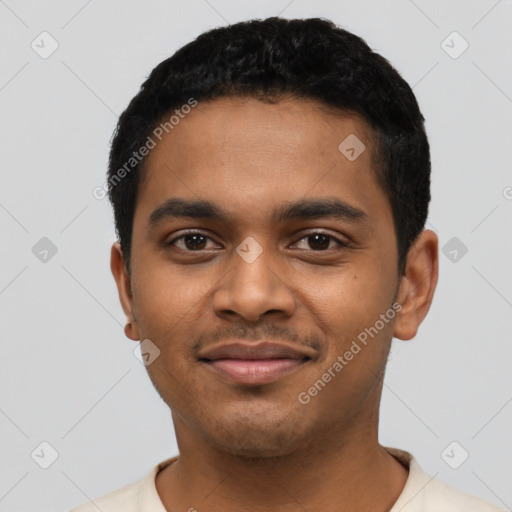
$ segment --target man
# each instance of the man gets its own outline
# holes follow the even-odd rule
[[[430,199],[430,157],[423,117],[410,87],[384,58],[371,51],[362,39],[322,19],[290,20],[271,18],[208,31],[157,66],[120,118],[111,149],[108,185],[120,241],[112,246],[111,266],[127,321],[125,332],[131,340],[140,340],[149,375],[158,392],[171,410],[180,455],[160,463],[144,479],[75,509],[79,512],[192,511],[343,511],[403,512],[496,511],[496,507],[451,488],[423,473],[411,454],[378,444],[379,404],[391,338],[412,339],[430,308],[438,278],[438,236],[424,228]]]

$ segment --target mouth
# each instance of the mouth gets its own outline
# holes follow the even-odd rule
[[[291,359],[246,360],[236,359],[221,359],[213,361],[203,360],[207,365],[214,370],[226,376],[240,384],[259,385],[270,383],[296,370],[308,361],[309,357],[301,360]]]
[[[267,342],[263,342],[256,345],[251,345],[244,343],[235,343],[213,348],[200,357],[199,361],[205,364],[211,370],[235,383],[246,385],[261,385],[270,383],[298,370],[312,359],[312,355],[288,346]]]

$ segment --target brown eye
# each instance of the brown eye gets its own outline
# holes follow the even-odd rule
[[[170,241],[167,245],[170,246],[175,246],[179,249],[183,251],[190,252],[200,251],[206,249],[207,243],[211,238],[201,233],[189,233],[180,236]],[[176,243],[181,241],[181,244]]]
[[[207,238],[202,235],[196,234],[192,234],[194,235],[187,235],[183,237],[184,243],[187,248],[191,250],[200,249],[198,250],[203,249],[206,244],[206,239]]]
[[[335,242],[339,247],[348,247],[348,244],[341,241],[333,236],[326,233],[319,232],[307,235],[301,238],[298,242],[307,241],[307,247],[301,247],[307,250],[318,251],[325,251],[336,247],[331,247],[331,242]]]
[[[331,237],[323,234],[314,234],[316,235],[311,235],[307,237],[309,245],[313,250],[324,250],[329,248]]]

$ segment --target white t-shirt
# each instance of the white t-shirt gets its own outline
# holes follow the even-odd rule
[[[410,453],[400,450],[386,447],[386,450],[390,453],[409,469],[409,475],[403,490],[390,512],[505,512],[505,511],[476,497],[463,493],[424,473],[414,458]],[[117,490],[71,510],[70,512],[123,512],[167,512],[156,489],[155,478],[158,472],[176,460],[177,456],[162,462],[156,466],[142,479]]]

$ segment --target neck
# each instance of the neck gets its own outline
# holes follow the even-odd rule
[[[341,510],[387,512],[399,497],[407,479],[408,471],[378,443],[376,428],[357,429],[350,432],[335,432],[313,437],[308,445],[282,456],[261,458],[240,456],[220,450],[195,434],[175,418],[175,428],[180,453],[179,459],[157,475],[156,482],[157,490],[167,510],[196,510],[206,509],[210,512],[243,510],[248,507],[255,512],[278,509],[287,512],[310,510],[337,511]]]

